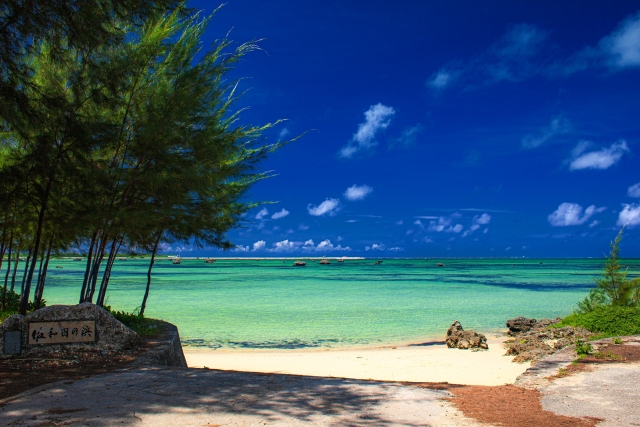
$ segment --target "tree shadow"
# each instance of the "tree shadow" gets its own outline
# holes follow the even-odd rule
[[[436,400],[449,397],[447,390],[404,386],[400,384],[341,379],[274,374],[265,374],[199,369],[141,369],[92,377],[70,384],[59,383],[49,389],[7,404],[0,413],[0,425],[13,425],[42,426],[75,423],[88,426],[139,425],[142,420],[158,420],[165,415],[176,422],[183,413],[201,421],[192,425],[203,425],[202,420],[208,417],[215,420],[242,414],[247,420],[274,423],[293,421],[314,424],[349,426],[428,425],[426,412],[422,418],[423,410],[441,411]],[[408,409],[407,403],[416,404],[413,409],[420,417],[403,416],[403,408]]]

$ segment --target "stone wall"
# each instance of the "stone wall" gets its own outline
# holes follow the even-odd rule
[[[158,326],[161,330],[157,337],[146,340],[146,344],[147,348],[144,354],[137,358],[133,365],[139,366],[176,367],[187,367],[186,361],[181,344],[178,329],[176,326],[168,322],[160,321]]]

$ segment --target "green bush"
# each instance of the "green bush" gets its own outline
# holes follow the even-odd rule
[[[152,336],[158,333],[157,322],[155,319],[146,318],[135,311],[131,313],[123,311],[118,311],[114,310],[109,306],[105,305],[104,308],[111,313],[114,317],[125,325],[133,330],[141,336]]]
[[[20,295],[17,293],[8,289],[7,289],[5,297],[5,305],[4,310],[0,311],[0,322],[4,321],[7,318],[11,315],[18,313],[20,302]],[[30,301],[27,309],[29,312],[34,311],[35,306],[33,301]],[[45,307],[47,302],[43,299],[41,301],[41,307]],[[2,294],[3,290],[0,286],[0,301],[1,303]]]
[[[593,347],[590,343],[577,339],[575,343],[575,350],[578,356],[582,356],[583,357],[592,353],[593,351]]]
[[[584,313],[574,313],[566,317],[560,322],[554,325],[555,328],[566,326],[582,327],[592,332],[601,333],[603,337],[608,337],[640,334],[640,307],[636,306],[632,307],[604,305],[595,307],[591,311]]]

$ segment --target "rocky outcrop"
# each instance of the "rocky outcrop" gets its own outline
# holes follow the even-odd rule
[[[521,333],[529,331],[536,323],[536,319],[531,319],[520,316],[513,319],[506,320],[506,325],[509,330],[507,335],[515,336]]]
[[[468,349],[480,350],[481,349],[488,349],[486,338],[483,334],[479,334],[474,330],[464,331],[460,322],[455,320],[447,330],[446,343],[449,348]]]
[[[24,316],[18,314],[10,316],[0,326],[0,348],[2,352],[1,357],[44,357],[48,354],[90,350],[97,351],[123,351],[137,348],[142,345],[142,340],[139,335],[116,319],[107,311],[100,307],[90,303],[84,303],[76,305],[55,305],[43,308]],[[95,331],[91,331],[94,336],[92,342],[53,344],[39,344],[29,343],[29,324],[36,322],[68,322],[70,321],[95,321]],[[12,354],[4,354],[9,347],[16,348],[5,344],[5,339],[11,339],[16,344],[19,351]]]
[[[523,317],[507,320],[507,326],[509,329],[509,335],[515,338],[504,342],[504,344],[507,350],[505,355],[510,355],[515,356],[513,361],[519,363],[530,361],[535,364],[540,359],[574,343],[576,339],[580,339],[585,340],[592,335],[588,330],[581,328],[568,327],[554,328],[548,328],[553,324],[558,323],[561,319],[543,319],[536,321],[536,319],[528,319]]]

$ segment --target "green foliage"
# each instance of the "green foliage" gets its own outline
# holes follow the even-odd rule
[[[14,314],[18,313],[19,308],[20,304],[20,295],[13,291],[7,289],[5,300],[5,309],[0,311],[0,322],[4,321],[5,319]],[[28,307],[28,312],[34,311],[35,305],[33,301],[30,301]],[[41,307],[46,306],[46,302],[43,298],[41,301]],[[2,289],[0,287],[0,300],[1,302]]]
[[[616,355],[612,352],[611,352],[604,353],[599,351],[592,354],[597,359],[619,360],[623,359],[622,358],[621,356]]]
[[[618,338],[620,337],[615,337],[614,339],[613,337],[612,343],[617,345],[621,345],[623,343],[622,339]]]
[[[601,333],[603,337],[610,337],[640,334],[640,306],[630,307],[606,305],[601,305],[588,312],[582,313],[574,313],[566,317],[558,323],[551,326],[556,328],[567,326],[581,327],[593,332]]]
[[[158,332],[157,321],[154,319],[147,318],[138,313],[138,309],[130,313],[129,312],[113,310],[110,306],[106,305],[103,307],[108,311],[118,320],[133,330],[140,335],[144,337],[155,336]]]
[[[12,105],[17,98],[0,90],[0,196],[2,237],[19,248],[33,250],[20,311],[25,313],[36,263],[46,252],[61,253],[89,246],[80,299],[103,304],[114,259],[121,247],[129,253],[154,252],[161,242],[186,241],[230,250],[234,246],[225,234],[240,225],[244,214],[257,204],[244,198],[250,186],[272,174],[255,170],[257,164],[285,142],[265,143],[264,133],[279,122],[256,126],[241,124],[241,110],[235,109],[238,81],[229,80],[227,75],[244,56],[258,48],[254,42],[235,45],[228,39],[217,40],[208,51],[203,45],[203,35],[211,17],[203,18],[168,0],[146,2],[139,0],[92,0],[70,7],[59,1],[26,2],[39,10],[7,8],[0,21],[11,26],[11,16],[27,19],[23,28],[14,29],[18,39],[13,57],[24,74],[9,66],[6,76],[0,69],[2,81],[20,92],[21,106]],[[13,40],[0,30],[0,49]],[[102,282],[97,278],[101,260],[105,260]]]
[[[624,228],[623,226],[612,243],[610,243],[611,251],[605,262],[605,267],[600,278],[594,279],[596,286],[583,301],[578,302],[578,312],[583,313],[587,313],[592,311],[597,307],[604,305],[623,306],[636,306],[640,304],[640,276],[633,279],[627,279],[628,269],[623,269],[620,259],[620,250],[619,246],[623,236]]]
[[[591,344],[589,342],[585,342],[579,339],[578,338],[575,342],[575,350],[578,356],[582,356],[583,357],[592,353],[593,352],[593,348]]]

